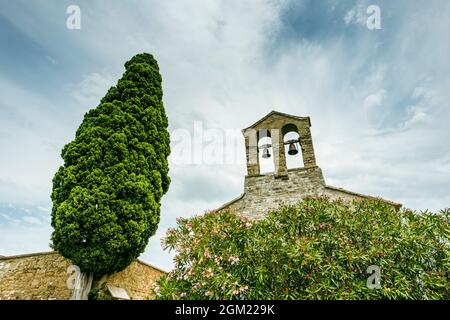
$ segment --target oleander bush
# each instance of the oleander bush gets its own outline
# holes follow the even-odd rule
[[[208,212],[203,215],[187,219],[178,219],[177,229],[169,229],[163,243],[164,248],[176,251],[174,269],[159,280],[154,290],[160,299],[450,299],[450,230],[449,226],[450,210],[446,209],[438,213],[424,212],[420,213],[405,209],[397,210],[385,202],[374,200],[367,200],[350,203],[326,198],[305,199],[294,206],[287,206],[268,214],[267,218],[257,221],[241,218],[233,212]],[[380,272],[371,270],[378,267]]]

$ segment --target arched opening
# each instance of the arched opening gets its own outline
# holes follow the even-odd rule
[[[258,135],[258,150],[259,168],[261,174],[274,172],[275,170],[273,155],[272,141],[269,130],[259,130]]]
[[[284,126],[282,130],[285,152],[286,162],[287,169],[303,167],[304,166],[300,141],[300,137],[296,126],[292,124],[289,124]]]

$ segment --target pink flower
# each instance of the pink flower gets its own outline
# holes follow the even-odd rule
[[[206,269],[203,273],[206,278],[209,278],[213,276],[215,274],[213,273],[211,268],[207,268],[209,269]]]
[[[248,286],[247,285],[243,287],[240,287],[239,291],[242,292],[243,292],[248,289]]]
[[[212,258],[212,257],[208,250],[205,250],[204,255],[205,258]]]
[[[239,257],[235,256],[230,256],[228,260],[231,264],[232,265],[233,265],[239,262]]]

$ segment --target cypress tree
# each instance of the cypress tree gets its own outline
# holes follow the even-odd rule
[[[115,87],[110,88],[97,107],[87,112],[73,140],[64,147],[61,155],[64,162],[53,178],[53,189],[51,197],[53,202],[51,223],[54,230],[51,237],[53,248],[80,267],[81,271],[101,275],[119,271],[127,266],[144,251],[150,237],[155,234],[160,218],[160,200],[167,191],[170,183],[167,158],[170,152],[168,126],[168,121],[162,101],[162,80],[157,62],[151,54],[143,53],[135,56],[125,64],[125,72]]]

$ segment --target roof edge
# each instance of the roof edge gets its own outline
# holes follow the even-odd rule
[[[153,265],[143,261],[139,259],[136,259],[137,262],[149,267],[150,267],[163,273],[168,273],[168,271],[166,271]]]
[[[11,259],[24,258],[36,256],[45,255],[56,254],[60,254],[56,251],[46,251],[44,252],[39,252],[23,254],[18,255],[6,256],[0,256],[0,260],[7,260]]]
[[[299,120],[308,120],[309,124],[310,127],[311,125],[310,117],[309,116],[305,117],[302,117],[281,112],[273,110],[272,111],[251,125],[243,129],[242,128],[242,132],[255,126],[262,122],[271,116],[275,114],[277,114],[286,117],[293,118]]]
[[[226,203],[219,207],[220,208],[215,209],[215,211],[219,211],[224,209],[228,206],[238,201],[239,200],[240,200],[244,197],[245,193],[245,192],[241,194],[241,195],[234,199]]]
[[[337,191],[343,192],[348,194],[362,197],[375,200],[380,200],[391,205],[392,205],[398,209],[400,209],[403,205],[390,200],[385,199],[381,197],[366,195],[359,193],[351,191],[341,188],[328,185],[325,185],[325,189],[326,188]]]
[[[18,255],[6,256],[1,256],[0,254],[0,260],[6,260],[24,258],[38,256],[55,254],[60,255],[57,251],[47,251],[43,252],[39,252],[23,254]],[[168,272],[162,269],[143,261],[139,259],[135,259],[137,262],[147,266],[164,273],[168,273]]]

